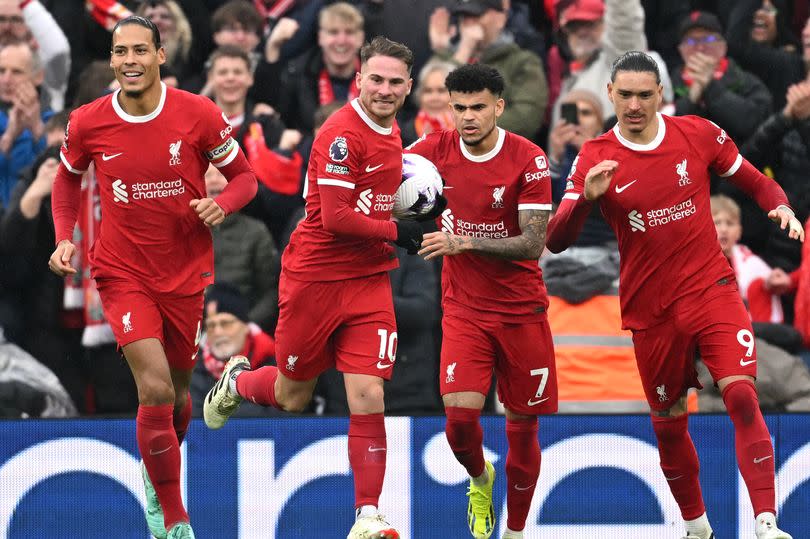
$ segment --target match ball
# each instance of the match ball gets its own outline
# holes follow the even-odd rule
[[[438,195],[442,195],[443,187],[443,181],[436,166],[429,160],[417,154],[407,153],[402,155],[402,178],[401,183],[395,194],[392,213],[394,217],[401,219],[415,219],[428,213],[434,208]]]

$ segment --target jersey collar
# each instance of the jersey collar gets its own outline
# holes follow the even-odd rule
[[[165,102],[167,91],[166,86],[161,80],[161,96],[158,105],[154,111],[146,115],[138,116],[134,116],[126,113],[120,105],[117,98],[120,92],[120,88],[112,94],[112,105],[117,115],[123,120],[130,123],[145,123],[157,117],[161,112]]]
[[[503,145],[506,135],[506,131],[499,127],[497,127],[498,131],[498,138],[495,145],[492,150],[482,155],[474,155],[468,150],[461,137],[459,137],[459,142],[461,151],[465,158],[474,162],[485,162],[495,157],[500,151]]]
[[[373,121],[365,112],[360,105],[359,98],[356,98],[351,101],[352,106],[358,114],[369,127],[376,132],[383,135],[390,135],[394,129],[391,127],[383,127]]]
[[[658,131],[655,138],[650,143],[644,144],[640,144],[632,142],[626,139],[621,135],[618,122],[614,125],[613,130],[614,134],[619,142],[624,146],[635,151],[648,151],[655,150],[660,145],[664,138],[665,134],[666,126],[661,113],[656,113],[658,121]]]

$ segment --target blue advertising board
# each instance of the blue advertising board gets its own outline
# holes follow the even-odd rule
[[[195,420],[183,448],[182,490],[198,539],[344,538],[353,521],[353,492],[346,448],[347,418],[282,418],[231,421],[221,431],[211,431]],[[143,497],[133,420],[80,420],[0,421],[0,538],[149,538],[142,514]],[[542,470],[525,531],[526,538],[677,538],[683,535],[681,519],[659,467],[653,433],[647,416],[557,416],[541,418]],[[380,508],[406,539],[466,538],[466,472],[455,462],[444,438],[444,418],[387,418],[389,443],[387,476]],[[692,416],[689,426],[701,459],[701,481],[708,514],[719,538],[753,537],[753,518],[746,490],[735,464],[733,428],[726,416]],[[766,416],[776,446],[777,492],[781,526],[797,539],[810,536],[810,415]],[[505,524],[504,464],[507,450],[503,417],[483,418],[487,457],[494,462],[498,476],[495,498],[499,538]]]

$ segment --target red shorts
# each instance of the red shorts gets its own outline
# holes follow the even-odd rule
[[[709,297],[701,297],[699,303],[693,301],[675,311],[671,318],[651,328],[632,331],[636,359],[643,387],[650,407],[654,410],[668,409],[692,387],[701,388],[696,374],[694,352],[698,350],[714,381],[733,375],[756,376],[756,353],[753,332],[749,315],[745,308],[736,286],[729,284],[713,289]]]
[[[519,324],[477,319],[445,312],[442,323],[443,339],[441,352],[440,385],[441,394],[472,391],[486,395],[489,390],[493,369],[497,377],[497,389],[499,398],[507,409],[517,414],[532,415],[553,413],[557,411],[558,399],[555,360],[552,338],[547,320]]]
[[[361,278],[336,281],[300,281],[282,272],[279,284],[279,320],[275,331],[277,367],[286,377],[301,381],[314,379],[332,366],[345,373],[373,375],[387,380],[391,377],[396,356],[397,336],[390,279],[387,273],[380,273]]]
[[[202,292],[188,296],[168,296],[155,294],[146,290],[140,285],[131,281],[105,279],[96,281],[105,316],[112,329],[118,343],[122,347],[135,341],[147,338],[156,338],[160,340],[171,368],[182,370],[189,370],[193,368],[199,344],[204,297]]]

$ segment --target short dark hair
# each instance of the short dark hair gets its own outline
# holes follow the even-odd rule
[[[242,49],[233,45],[223,45],[214,50],[209,57],[205,64],[206,71],[210,71],[213,68],[216,61],[221,58],[238,58],[244,61],[249,71],[251,70],[251,60],[247,53]]]
[[[156,50],[158,50],[162,47],[160,34],[158,29],[154,22],[153,22],[148,18],[136,15],[132,15],[123,19],[116,23],[112,31],[113,37],[113,43],[116,30],[120,27],[127,25],[137,25],[145,28],[151,31],[152,35],[152,42],[154,45]]]
[[[640,51],[628,51],[614,61],[611,70],[610,80],[614,83],[618,71],[648,72],[654,74],[656,79],[656,84],[661,84],[661,79],[658,65],[654,59],[649,55]]]
[[[492,94],[500,97],[503,93],[505,88],[505,83],[503,77],[499,71],[494,67],[482,64],[467,64],[457,68],[450,72],[446,78],[445,83],[448,92],[474,93],[485,90],[489,90]]]
[[[227,26],[237,23],[241,25],[245,30],[259,34],[263,26],[264,22],[261,16],[252,2],[246,2],[242,0],[232,0],[218,7],[211,17],[211,27],[214,34],[222,30]]]
[[[400,60],[406,64],[409,75],[413,66],[414,60],[413,52],[404,44],[390,40],[382,36],[375,36],[372,41],[364,44],[360,51],[361,64],[366,64],[371,57],[378,56],[386,56],[395,58]]]

